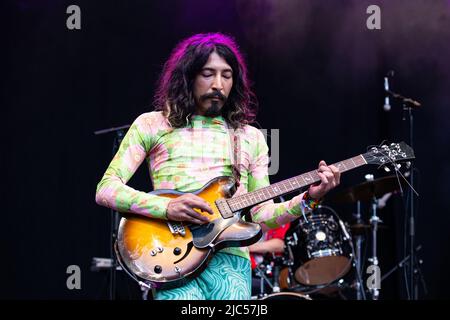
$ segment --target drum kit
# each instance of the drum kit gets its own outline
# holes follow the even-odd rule
[[[355,219],[352,224],[343,221],[332,207],[327,205],[321,205],[313,211],[299,218],[291,224],[284,238],[284,254],[267,256],[264,261],[255,269],[255,273],[261,284],[258,291],[253,293],[255,299],[294,299],[299,300],[332,299],[366,299],[366,292],[373,301],[379,298],[379,288],[363,289],[367,286],[362,282],[361,269],[363,263],[361,244],[365,235],[371,234],[371,256],[367,259],[371,265],[378,266],[379,262],[377,256],[377,231],[386,226],[378,225],[382,222],[377,215],[377,209],[383,207],[387,198],[401,190],[403,186],[395,175],[377,179],[368,174],[365,182],[338,193],[325,200],[324,203],[339,204],[357,204],[357,212],[353,215]],[[361,217],[361,202],[368,202],[371,213],[370,220],[366,224]]]

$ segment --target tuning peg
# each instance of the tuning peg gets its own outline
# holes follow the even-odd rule
[[[409,169],[411,166],[411,162],[409,161],[405,163],[407,169]]]
[[[392,170],[387,166],[385,166],[383,167],[386,172],[390,172]]]

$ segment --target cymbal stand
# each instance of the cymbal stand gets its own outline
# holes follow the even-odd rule
[[[259,296],[261,297],[265,295],[264,281],[265,282],[270,286],[270,287],[273,291],[273,285],[270,281],[265,275],[264,273],[265,273],[263,269],[267,269],[265,268],[267,267],[262,264],[255,268],[257,276],[261,277],[260,278],[260,291]]]
[[[409,265],[410,261],[410,255],[409,255],[405,257],[392,268],[381,277],[380,282],[382,282],[397,270],[400,268],[403,268]],[[427,287],[425,281],[425,280],[421,271],[419,267],[417,270],[416,268],[415,274],[419,276],[425,293],[426,295],[428,292]],[[415,248],[415,257],[417,260],[417,254],[422,248],[421,244]],[[419,260],[415,263],[419,265],[423,264],[423,263],[422,259],[418,259]]]
[[[273,268],[273,285],[272,289],[273,293],[276,293],[280,292],[281,288],[280,290],[279,278],[282,260],[282,258],[280,257],[276,257],[275,254],[272,253],[274,265]]]
[[[361,262],[362,256],[361,258],[362,246],[362,236],[359,232],[355,237],[356,243],[355,262],[355,266],[357,274],[361,275]],[[358,199],[357,204],[357,210],[355,215],[354,213],[354,216],[356,220],[356,225],[358,225],[362,224],[361,213],[361,203]],[[362,300],[361,287],[363,284],[357,279],[356,284],[357,300]]]
[[[368,259],[371,263],[374,266],[378,267],[379,263],[377,256],[377,238],[378,224],[383,222],[382,221],[377,215],[377,210],[378,202],[375,196],[374,195],[372,202],[372,215],[370,219],[370,223],[372,226],[372,257]],[[370,290],[372,295],[372,299],[374,300],[378,300],[379,296],[379,288],[375,287],[371,288]]]

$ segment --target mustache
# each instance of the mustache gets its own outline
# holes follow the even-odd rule
[[[215,92],[202,95],[199,99],[203,101],[207,99],[217,98],[223,101],[224,101],[228,98],[227,97],[218,91],[215,91]]]

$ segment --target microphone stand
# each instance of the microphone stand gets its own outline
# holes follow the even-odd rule
[[[419,268],[419,266],[416,266],[415,251],[415,219],[414,196],[413,192],[410,188],[410,195],[409,199],[410,203],[410,221],[409,225],[410,245],[410,265],[409,263],[410,271],[409,280],[410,284],[411,300],[418,300],[418,286],[415,277],[415,273],[417,273],[416,267]],[[413,114],[411,106],[407,106],[405,102],[403,102],[403,110],[408,112],[409,120],[409,141],[411,148],[414,148],[413,139]],[[413,164],[411,164],[410,171],[410,185],[414,188],[414,169]],[[406,117],[403,117],[404,122]]]
[[[416,266],[415,251],[415,220],[414,195],[413,191],[414,185],[414,168],[411,162],[410,171],[410,180],[409,182],[411,187],[409,191],[410,192],[409,201],[410,216],[409,223],[410,248],[409,281],[409,290],[411,293],[409,297],[412,300],[418,300],[418,286],[414,275],[420,272],[419,266]],[[385,91],[391,96],[402,101],[403,115],[402,121],[406,121],[405,112],[407,112],[409,120],[409,145],[414,149],[413,130],[414,119],[413,116],[413,108],[421,107],[421,103],[417,101],[390,90],[388,84],[386,87],[386,79],[385,82]]]
[[[119,212],[111,208],[110,240],[111,242],[110,253],[111,265],[110,269],[109,284],[109,300],[116,300],[116,272],[119,265],[116,256],[114,252],[114,244],[117,238],[117,232],[119,224],[119,219],[120,217]],[[125,125],[123,126],[100,130],[94,132],[95,135],[99,135],[114,132],[115,136],[113,141],[112,154],[113,158],[118,150],[125,134],[125,130],[131,126],[129,125]]]

